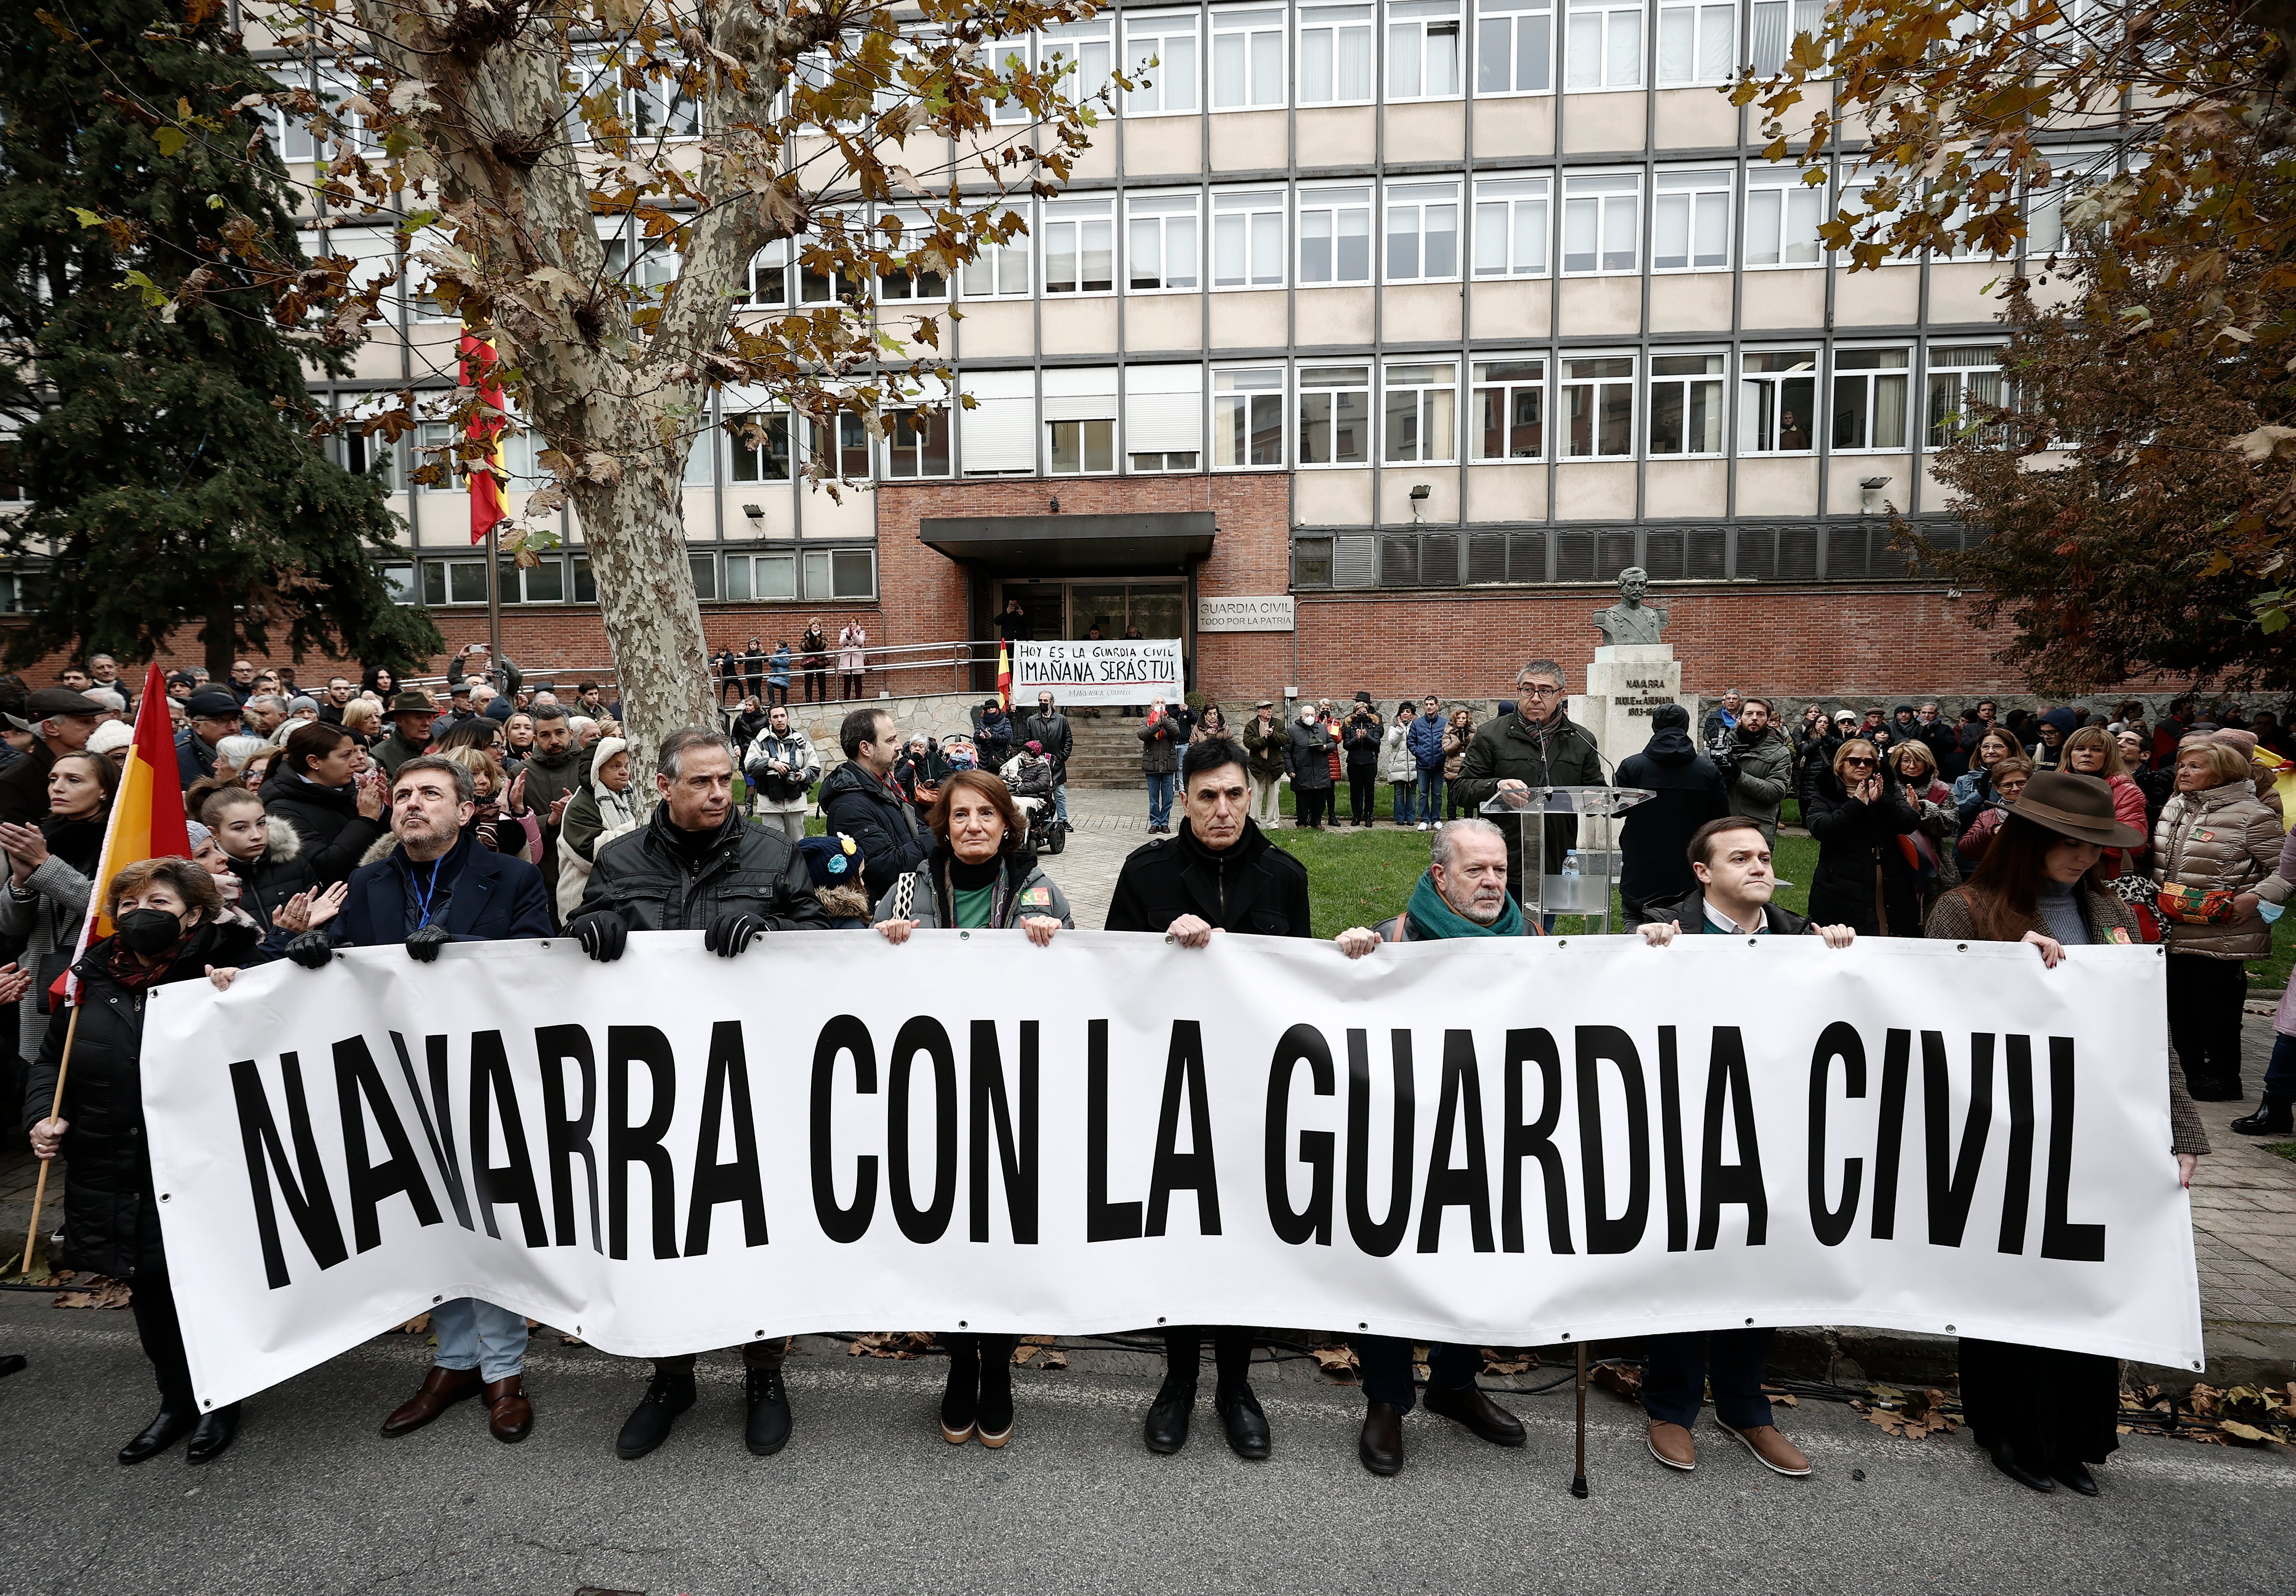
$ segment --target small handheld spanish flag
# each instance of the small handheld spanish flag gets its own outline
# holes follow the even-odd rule
[[[111,881],[120,870],[145,859],[169,856],[190,857],[191,851],[164,675],[156,662],[148,667],[131,741],[119,782],[95,875],[89,913],[85,916],[71,964],[74,968],[91,943],[112,934],[112,921],[100,908]],[[77,984],[70,966],[58,978],[53,992],[68,1002],[75,1000]]]
[[[504,422],[499,419],[504,408],[503,391],[492,371],[498,359],[492,341],[466,328],[460,338],[460,386],[477,389],[479,399],[495,413],[490,417],[475,417],[464,425],[465,437],[488,445],[484,462],[467,470],[471,543],[480,544],[497,524],[510,518],[502,491],[505,475],[500,435]]]
[[[2296,765],[2259,744],[2251,752],[2251,763],[2260,770],[2271,773],[2280,803],[2280,814],[2284,830],[2296,831]]]
[[[1012,683],[1011,647],[1009,640],[1000,641],[997,683],[1001,708],[1008,714],[1012,706],[1011,688]]]

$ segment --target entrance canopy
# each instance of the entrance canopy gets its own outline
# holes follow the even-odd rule
[[[1178,571],[1211,553],[1216,528],[1214,513],[1206,511],[1167,513],[1073,514],[923,519],[920,541],[949,557],[986,568],[1045,577]]]

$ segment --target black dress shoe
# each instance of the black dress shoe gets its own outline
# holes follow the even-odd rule
[[[751,1454],[762,1457],[774,1455],[786,1445],[792,1430],[792,1412],[780,1369],[750,1368],[746,1371],[747,1418],[745,1427],[745,1446]]]
[[[2188,1077],[2188,1094],[2195,1101],[2237,1101],[2244,1099],[2244,1092],[2237,1077],[2227,1079],[2208,1079],[2193,1080]]]
[[[196,1427],[201,1418],[186,1400],[183,1406],[164,1405],[147,1427],[118,1452],[118,1461],[125,1466],[139,1463],[165,1451]]]
[[[1473,1385],[1456,1390],[1445,1390],[1429,1387],[1423,1403],[1429,1412],[1463,1424],[1485,1441],[1497,1445],[1513,1447],[1525,1445],[1526,1433],[1520,1420]]]
[[[2078,1461],[2063,1461],[2056,1464],[2051,1471],[2054,1478],[2076,1493],[2087,1497],[2095,1497],[2100,1494],[2100,1487],[2083,1463]]]
[[[2292,1112],[2291,1101],[2267,1093],[2261,1097],[2259,1106],[2251,1114],[2232,1120],[2230,1127],[2234,1133],[2245,1135],[2285,1135],[2296,1133],[2296,1112]]]
[[[655,1373],[646,1392],[622,1428],[614,1445],[618,1456],[627,1461],[641,1458],[658,1447],[668,1436],[676,1416],[690,1408],[695,1401],[695,1385],[692,1370]]]
[[[1185,1443],[1197,1388],[1195,1381],[1168,1374],[1158,1392],[1145,1418],[1144,1438],[1150,1451],[1161,1454],[1176,1453]]]
[[[1237,1455],[1251,1461],[1266,1460],[1271,1453],[1271,1433],[1264,1412],[1248,1383],[1216,1394],[1215,1407],[1223,1422],[1228,1445]]]
[[[2019,1461],[2010,1443],[2004,1439],[1985,1444],[1986,1448],[1997,1469],[2028,1488],[2044,1494],[2054,1493],[2057,1482],[2048,1475],[2030,1469]]]
[[[212,1461],[228,1448],[235,1436],[240,1406],[235,1403],[201,1415],[193,1431],[186,1451],[186,1462],[191,1465],[201,1465]]]
[[[1374,1401],[1368,1404],[1359,1437],[1358,1454],[1365,1468],[1376,1476],[1390,1477],[1398,1474],[1404,1463],[1401,1415],[1393,1404]]]

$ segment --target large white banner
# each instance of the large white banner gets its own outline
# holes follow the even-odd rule
[[[1183,698],[1181,642],[1179,639],[1117,640],[1023,640],[1013,642],[1012,702],[1033,706],[1040,692],[1051,691],[1057,704],[1066,706],[1146,704],[1158,695],[1173,703]]]
[[[619,963],[594,965],[570,942],[453,945],[428,967],[391,948],[349,953],[319,973],[281,963],[246,972],[227,994],[189,982],[154,995],[144,1044],[146,1116],[171,1267],[199,1395],[222,1404],[292,1376],[436,1304],[474,1294],[631,1355],[693,1352],[780,1333],[880,1328],[1081,1334],[1176,1323],[1274,1325],[1506,1345],[1739,1325],[1850,1324],[1995,1338],[2199,1367],[2202,1354],[2189,1211],[2169,1148],[2161,962],[2154,948],[2083,948],[2051,973],[2027,947],[1887,941],[1835,953],[1811,938],[1687,938],[1665,950],[1601,937],[1390,946],[1352,964],[1328,945],[1227,935],[1194,952],[1145,937],[1066,932],[1040,950],[1014,932],[942,932],[893,948],[868,932],[769,936],[732,962],[702,953],[698,933],[636,935]]]

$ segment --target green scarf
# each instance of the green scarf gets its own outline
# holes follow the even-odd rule
[[[1524,935],[1524,922],[1520,907],[1511,896],[1505,898],[1500,917],[1489,926],[1481,925],[1460,914],[1447,903],[1431,880],[1431,872],[1423,872],[1412,891],[1406,913],[1414,928],[1415,939],[1430,940],[1479,937]]]

